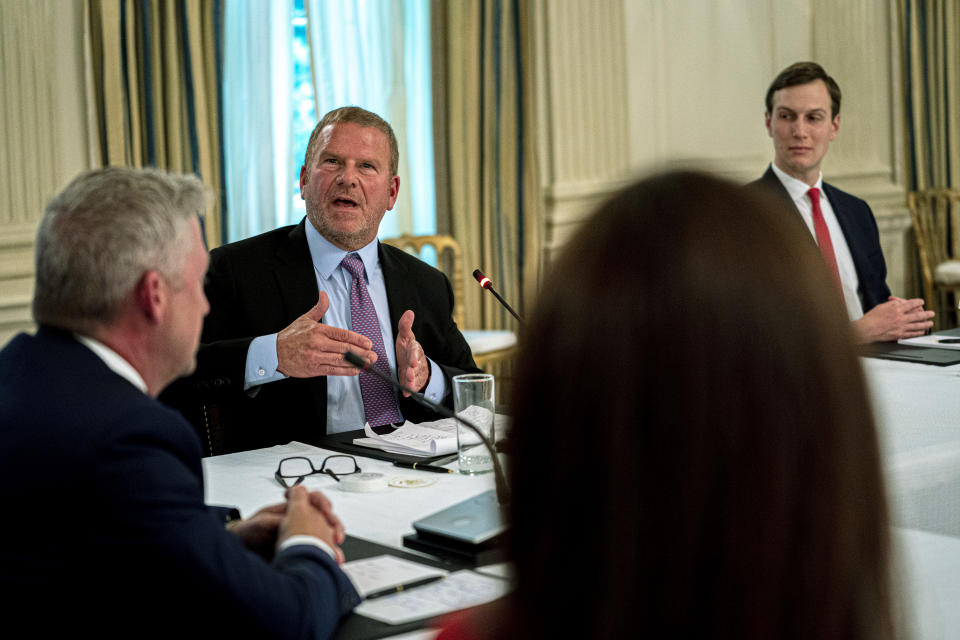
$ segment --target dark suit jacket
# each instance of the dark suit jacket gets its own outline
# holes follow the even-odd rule
[[[112,370],[68,333],[42,326],[34,337],[20,333],[0,353],[0,479],[5,525],[0,528],[0,580],[7,628],[29,628],[39,637],[82,634],[100,637],[250,637],[328,638],[341,616],[359,602],[356,592],[331,558],[314,546],[298,545],[284,550],[269,563],[245,548],[237,537],[225,530],[221,514],[204,505],[199,443],[191,427],[175,412],[148,397]]]
[[[885,302],[891,294],[886,282],[886,268],[879,237],[879,231],[873,214],[866,202],[823,181],[823,190],[835,213],[851,253],[859,281],[864,313],[879,304]],[[752,188],[763,188],[783,199],[795,210],[795,206],[788,192],[774,172],[769,166],[762,178],[747,185]]]
[[[246,354],[252,338],[282,330],[317,303],[318,288],[306,237],[304,220],[299,225],[285,227],[212,250],[206,293],[212,308],[205,322],[196,374],[165,393],[163,399],[178,407],[193,389],[219,405],[224,426],[224,452],[270,446],[295,440],[318,444],[326,431],[326,378],[290,379],[261,385],[252,396],[243,391]],[[448,379],[464,372],[478,372],[467,344],[452,319],[453,294],[445,275],[420,260],[394,247],[379,245],[379,254],[388,297],[390,320],[396,335],[399,318],[407,308],[416,312],[412,330],[429,358],[439,365]],[[406,419],[417,422],[439,418],[410,399],[400,397],[400,409]]]

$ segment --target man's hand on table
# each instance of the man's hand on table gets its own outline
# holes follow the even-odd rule
[[[887,301],[876,306],[859,319],[851,323],[856,343],[882,342],[921,336],[932,327],[933,311],[923,309],[924,301],[920,299],[904,299],[892,296]]]
[[[287,509],[286,503],[280,503],[263,508],[249,518],[242,520],[236,520],[229,523],[226,528],[239,537],[246,547],[268,560],[272,557],[276,546],[278,529]]]
[[[329,306],[329,301],[325,292],[320,292],[317,304],[287,327],[278,333],[276,346],[278,361],[277,371],[289,377],[304,378],[332,375],[347,376],[357,375],[361,371],[344,360],[344,354],[351,350],[372,365],[378,357],[372,349],[372,344],[369,338],[355,332],[320,323]]]
[[[294,535],[307,535],[315,537],[323,541],[333,549],[338,564],[344,562],[344,555],[339,546],[345,540],[345,531],[342,523],[332,510],[332,506],[328,499],[320,492],[308,492],[306,488],[298,485],[287,489],[286,512],[278,526],[277,545]]]

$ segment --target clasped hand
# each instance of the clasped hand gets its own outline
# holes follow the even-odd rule
[[[923,308],[924,303],[923,299],[906,299],[890,296],[886,302],[879,304],[866,313],[863,317],[852,323],[856,341],[862,343],[882,341],[890,341],[924,335],[933,325],[934,312]]]
[[[294,535],[309,535],[320,539],[333,549],[337,562],[342,564],[344,557],[339,545],[345,540],[345,529],[341,521],[333,512],[331,502],[319,491],[308,492],[304,486],[295,486],[286,491],[287,502],[265,507],[246,520],[237,521],[228,525],[229,530],[239,537],[245,546],[265,558],[271,558],[277,546],[285,540]]]

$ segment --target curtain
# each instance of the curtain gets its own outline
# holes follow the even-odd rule
[[[221,242],[221,218],[219,208],[221,190],[218,95],[218,56],[222,0],[87,0],[84,7],[85,51],[84,63],[87,88],[87,109],[92,166],[123,165],[137,167],[150,166],[172,171],[197,174],[210,189],[205,220],[206,239],[211,248]]]
[[[380,237],[396,236],[403,232],[418,234],[432,234],[436,230],[430,52],[430,0],[359,0],[336,2],[325,0],[304,0],[308,23],[308,35],[317,119],[330,110],[344,105],[357,105],[377,113],[391,124],[398,140],[400,155],[399,172],[401,183],[398,200],[393,212],[384,217],[380,229]]]
[[[931,188],[960,188],[960,5],[954,0],[899,0],[899,8],[904,76],[904,95],[906,184],[909,191]]]
[[[947,188],[960,189],[960,8],[955,0],[898,0],[899,23],[904,85],[903,95],[905,184],[908,192]],[[960,241],[960,230],[949,217],[945,222],[946,247],[949,255],[956,255]],[[913,241],[914,265],[909,276],[911,290],[920,295],[924,292],[918,249]],[[939,309],[940,323],[952,316],[941,309],[953,308],[955,303],[948,294],[944,300],[927,300],[928,306]]]
[[[292,141],[292,65],[293,31],[291,25],[292,1],[232,0],[225,6],[224,25],[224,43],[223,90],[227,100],[223,120],[225,191],[229,214],[226,218],[228,240],[237,240],[300,221],[301,212],[296,209],[294,200],[299,192]]]
[[[530,0],[464,0],[460,2],[435,2],[444,55],[436,57],[444,87],[438,98],[442,156],[439,162],[438,189],[443,189],[440,201],[448,203],[451,232],[462,246],[467,272],[477,268],[489,276],[502,296],[521,314],[535,292],[540,264],[540,224],[537,177],[534,160]],[[490,296],[473,286],[467,288],[465,303],[465,326],[472,329],[516,329],[516,321]]]

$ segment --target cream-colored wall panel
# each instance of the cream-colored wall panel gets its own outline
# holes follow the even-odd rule
[[[87,166],[82,83],[81,3],[38,0],[32,2],[0,2],[0,83],[4,95],[0,103],[0,137],[3,141],[0,159],[0,222],[22,222],[39,219],[44,204],[70,176]]]
[[[622,0],[597,0],[590,2],[575,0],[553,0],[542,4],[541,15],[547,26],[542,34],[547,66],[548,116],[553,152],[548,160],[551,176],[558,183],[618,175],[627,168],[628,147],[624,144],[624,125],[626,117],[626,89],[624,80],[628,72],[624,55],[625,34],[622,28]]]
[[[0,274],[3,274],[3,281],[15,277],[20,277],[25,276],[29,277],[33,275],[33,249],[32,245],[29,245],[8,250],[0,248]]]
[[[794,61],[809,59],[820,61],[839,82],[844,93],[840,133],[824,166],[829,177],[882,177],[896,183],[899,172],[898,76],[892,3],[873,0],[851,0],[842,3],[820,0],[792,2],[741,0],[652,0],[646,1],[624,0],[630,142],[630,166],[639,170],[682,164],[715,167],[724,175],[745,180],[757,176],[771,159],[772,145],[763,125],[764,97],[768,85],[778,71]]]
[[[36,0],[31,2],[0,2],[0,142],[0,302],[0,346],[18,331],[31,328],[30,303],[33,286],[33,245],[36,227],[46,202],[79,172],[89,167],[83,83],[82,3],[53,0]]]
[[[34,271],[33,248],[36,223],[25,223],[0,225],[0,347],[4,344],[17,332],[31,329],[33,325],[30,308],[34,283]]]
[[[797,60],[816,60],[838,79],[844,94],[840,133],[824,163],[825,178],[871,203],[878,220],[892,291],[903,295],[910,278],[905,241],[909,227],[901,180],[898,44],[893,0],[796,0],[626,0],[585,3],[543,0],[537,5],[538,99],[547,254],[553,253],[575,234],[584,217],[605,198],[631,178],[656,170],[685,167],[703,169],[743,182],[759,177],[773,157],[772,143],[764,127],[764,97],[768,85],[780,70]]]
[[[758,154],[754,140],[757,131],[762,131],[762,98],[774,59],[773,42],[768,34],[778,12],[769,3],[759,2],[660,1],[634,2],[625,1],[627,40],[631,166],[644,169],[672,160],[693,160]]]
[[[626,32],[623,28],[624,0],[537,0],[534,6],[537,62],[538,125],[542,194],[545,205],[545,243],[548,248],[561,242],[556,236],[572,220],[579,221],[589,208],[585,203],[597,200],[621,185],[629,170],[629,152],[626,79],[630,73],[625,53]]]
[[[861,0],[838,3],[824,0],[814,0],[815,13],[826,18],[814,22],[813,47],[817,59],[837,81],[843,93],[840,132],[832,145],[824,167],[824,174],[834,179],[838,176],[882,178],[891,183],[899,183],[901,170],[899,158],[900,136],[899,75],[894,21],[889,3]]]

